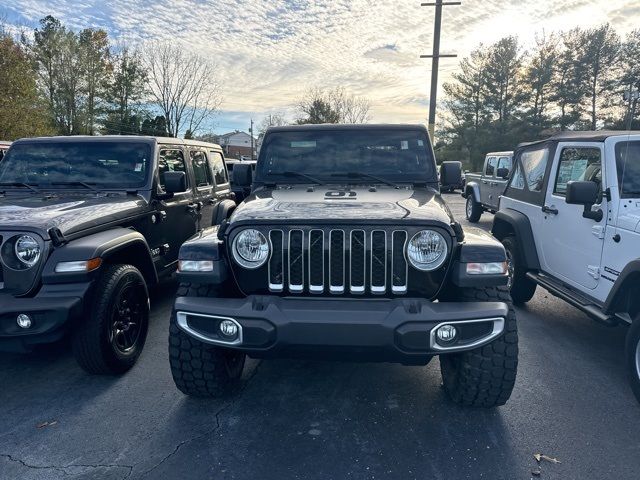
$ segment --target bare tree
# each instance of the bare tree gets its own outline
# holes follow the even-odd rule
[[[338,87],[327,90],[318,87],[309,89],[298,103],[297,107],[300,114],[297,123],[367,123],[370,119],[370,104],[368,99],[356,96],[347,92],[344,87]]]
[[[165,43],[147,45],[144,51],[144,61],[148,74],[149,90],[152,102],[156,104],[164,115],[169,135],[177,136],[182,129],[196,132],[203,122],[215,114],[221,102],[220,89],[218,84],[215,80],[215,67],[203,58],[195,54],[185,53],[182,48]]]

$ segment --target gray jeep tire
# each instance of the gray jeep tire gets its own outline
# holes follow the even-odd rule
[[[176,387],[186,395],[201,397],[218,397],[230,393],[238,387],[246,357],[244,353],[202,342],[192,337],[177,326],[175,312],[173,312],[170,320],[169,339],[169,352],[171,373]],[[199,297],[218,297],[219,289],[211,285],[181,283],[176,296]]]
[[[476,202],[473,197],[473,193],[469,192],[467,195],[465,213],[467,220],[472,223],[477,223],[480,219],[483,211],[481,205]]]
[[[491,408],[505,404],[510,397],[515,383],[518,361],[518,334],[515,314],[508,291],[503,287],[486,287],[482,288],[459,288],[451,300],[472,302],[483,301],[506,302],[509,306],[509,313],[506,321],[504,333],[490,343],[472,350],[458,353],[440,355],[440,364],[444,390],[455,403],[466,406]]]

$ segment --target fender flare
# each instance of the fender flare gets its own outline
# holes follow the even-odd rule
[[[45,265],[42,276],[43,284],[66,283],[81,281],[87,281],[93,273],[56,273],[55,268],[58,263],[63,262],[88,260],[94,258],[100,258],[104,261],[121,258],[123,262],[132,264],[140,270],[148,285],[157,284],[158,278],[151,252],[144,236],[140,233],[134,230],[122,227],[117,227],[112,229],[79,238],[53,250]]]
[[[480,198],[480,194],[479,185],[474,181],[465,184],[465,197],[468,198],[470,194],[472,195],[475,202],[477,203],[481,203]]]
[[[212,225],[220,225],[224,219],[228,219],[233,212],[237,206],[236,202],[229,199],[225,199],[217,204],[212,220]]]
[[[622,312],[629,312],[632,316],[640,311],[640,257],[628,263],[618,277],[607,297],[603,306],[604,313],[611,314]]]
[[[501,240],[510,235],[515,235],[518,240],[517,244],[520,251],[520,257],[524,260],[526,268],[532,270],[540,270],[540,263],[530,222],[527,216],[522,213],[512,209],[506,209],[500,210],[495,214],[491,232],[497,239]]]

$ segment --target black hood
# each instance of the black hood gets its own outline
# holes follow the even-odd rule
[[[319,186],[311,188],[299,185],[281,187],[274,189],[261,189],[255,192],[239,205],[230,219],[232,225],[239,223],[317,223],[366,223],[395,224],[408,221],[419,223],[449,226],[453,223],[453,217],[449,209],[436,191],[430,188],[407,188],[379,187],[372,191],[366,186],[353,187],[335,186]]]
[[[48,230],[52,228],[58,228],[63,234],[67,235],[114,221],[120,220],[140,212],[140,208],[147,203],[143,198],[123,195],[96,196],[76,195],[46,197],[45,195],[29,194],[20,196],[10,195],[0,198],[0,230],[10,230],[33,231],[38,233],[44,238],[48,238]]]

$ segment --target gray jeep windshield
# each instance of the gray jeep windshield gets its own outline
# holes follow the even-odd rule
[[[0,164],[0,184],[24,184],[40,186],[58,186],[76,184],[94,185],[122,189],[142,187],[146,183],[147,171],[151,165],[152,151],[151,146],[144,142],[103,142],[73,141],[57,142],[44,142],[22,143],[13,145]]]
[[[640,141],[623,141],[617,143],[615,148],[618,182],[621,198],[635,198],[640,197]]]
[[[261,149],[257,170],[256,181],[275,181],[286,177],[288,183],[309,183],[309,179],[305,178],[302,174],[324,181],[340,181],[342,176],[351,183],[380,183],[368,175],[394,182],[437,182],[435,163],[426,133],[420,130],[381,129],[338,129],[334,130],[322,129],[302,131],[273,132],[267,135]]]

